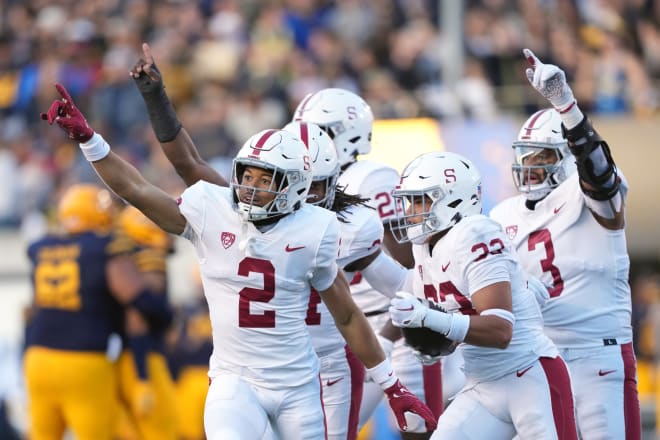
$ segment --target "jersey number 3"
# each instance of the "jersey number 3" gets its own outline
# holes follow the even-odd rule
[[[554,264],[555,252],[550,231],[547,229],[541,229],[530,234],[528,240],[528,250],[533,251],[539,244],[543,244],[545,250],[546,258],[540,260],[541,268],[543,272],[549,272],[552,277],[553,285],[549,290],[549,296],[552,298],[559,296],[562,292],[564,287],[564,282],[559,270]]]

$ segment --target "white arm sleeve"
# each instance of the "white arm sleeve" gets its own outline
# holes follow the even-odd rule
[[[403,289],[409,270],[405,268],[384,252],[381,252],[365,269],[361,270],[362,275],[372,287],[384,295],[390,298],[394,297],[396,292]]]
[[[338,266],[336,262],[336,258],[338,253],[339,239],[339,225],[336,218],[332,216],[332,221],[330,221],[327,227],[316,256],[316,264],[310,277],[310,283],[316,290],[320,292],[325,290],[331,286],[337,276]]]

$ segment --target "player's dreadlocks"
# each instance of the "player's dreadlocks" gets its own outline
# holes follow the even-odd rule
[[[344,187],[336,186],[335,191],[335,198],[331,210],[336,213],[339,221],[347,223],[348,221],[345,216],[345,210],[351,206],[361,205],[373,209],[366,203],[371,199],[367,198],[363,198],[357,195],[349,194],[344,191]]]

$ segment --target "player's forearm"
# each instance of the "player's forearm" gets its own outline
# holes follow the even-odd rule
[[[384,224],[384,228],[383,245],[394,259],[406,268],[412,268],[415,266],[412,251],[412,247],[410,243],[398,243],[395,239],[390,229],[388,224]]]
[[[200,180],[202,180],[222,186],[228,186],[227,180],[208,164],[200,155],[194,143],[184,127],[181,129],[173,140],[169,142],[161,142],[160,144],[166,156],[175,169],[178,174],[184,181],[186,186],[190,186]]]
[[[364,315],[357,307],[345,323],[336,323],[337,327],[348,344],[351,350],[357,357],[367,368],[371,368],[382,362],[386,357],[374,332]]]
[[[110,150],[108,155],[98,161],[90,162],[97,173],[108,187],[120,197],[135,206],[139,206],[139,195],[148,184],[136,168],[116,154]]]
[[[496,316],[484,316],[479,315],[475,316],[471,316],[469,329],[464,341],[469,344],[479,346],[506,349],[512,339],[512,324]]]

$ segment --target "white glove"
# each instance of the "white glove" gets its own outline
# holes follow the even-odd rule
[[[526,69],[526,75],[531,85],[544,97],[551,103],[553,107],[561,113],[570,107],[575,100],[572,90],[567,83],[564,71],[555,65],[542,63],[534,54],[530,49],[523,49],[523,54],[532,67]]]
[[[391,304],[389,308],[390,317],[394,325],[401,327],[422,327],[424,319],[429,308],[417,298],[408,292],[397,292],[394,298],[391,299]]]
[[[412,350],[414,355],[422,365],[429,366],[441,361],[442,356],[433,356],[426,354],[424,354],[416,350]]]

